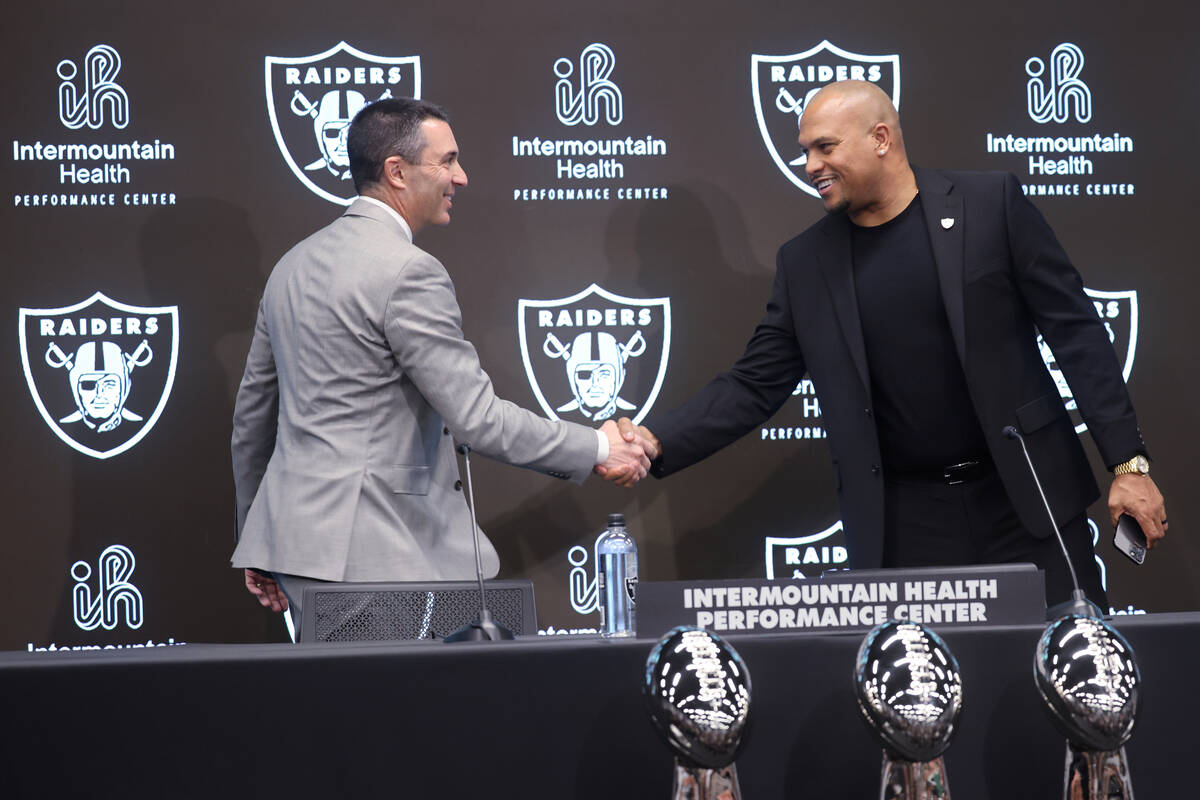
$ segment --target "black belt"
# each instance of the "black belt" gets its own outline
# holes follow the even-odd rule
[[[956,485],[976,481],[993,473],[994,466],[990,459],[973,459],[936,469],[910,470],[885,470],[885,475],[890,479],[901,481],[912,481]]]

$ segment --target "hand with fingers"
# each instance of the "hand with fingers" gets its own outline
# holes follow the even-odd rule
[[[618,420],[618,430],[627,441],[633,442],[638,436],[642,440],[646,455],[652,462],[662,455],[661,443],[647,427],[635,425],[632,420],[627,417],[623,417]]]
[[[616,423],[608,419],[600,429],[609,437],[610,449],[609,460],[595,468],[595,472],[608,481],[624,487],[630,488],[645,476],[651,462],[661,454],[661,447],[657,438],[646,428],[634,425],[630,418],[622,418]]]
[[[287,597],[277,582],[266,574],[250,568],[245,570],[245,583],[247,590],[257,598],[261,605],[275,612],[287,611],[288,605]]]
[[[1163,497],[1153,480],[1146,474],[1131,473],[1119,475],[1113,480],[1108,497],[1108,506],[1114,528],[1122,514],[1128,514],[1138,522],[1147,539],[1147,548],[1151,549],[1166,535],[1168,521]]]
[[[645,477],[650,466],[650,444],[637,434],[630,436],[623,435],[617,424],[610,419],[601,426],[600,430],[609,440],[609,457],[605,462],[595,467],[595,472],[606,480],[628,489]]]

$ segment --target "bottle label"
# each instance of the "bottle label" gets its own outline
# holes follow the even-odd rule
[[[631,605],[636,604],[636,594],[638,579],[638,568],[636,554],[633,554],[626,559],[626,573],[625,580],[626,588],[630,601]]]
[[[600,615],[600,629],[604,629],[606,620],[604,595],[605,587],[604,570],[600,569],[597,574],[597,600],[596,604]]]

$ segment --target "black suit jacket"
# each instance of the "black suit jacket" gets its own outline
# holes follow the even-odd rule
[[[1082,513],[1100,494],[1073,425],[1036,345],[1039,330],[1054,352],[1105,463],[1113,466],[1145,450],[1113,347],[1080,278],[1045,219],[1024,195],[1016,178],[1008,173],[944,172],[915,168],[945,309],[972,400],[998,472],[1025,527],[1040,538],[1053,533],[1018,443],[1002,437],[1002,429],[1010,424],[1022,431],[1059,523]],[[882,558],[884,498],[880,451],[851,259],[851,224],[844,214],[827,216],[779,248],[775,281],[765,315],[738,361],[677,410],[653,417],[645,423],[663,443],[663,455],[651,469],[660,478],[699,461],[764,422],[782,406],[806,371],[815,385],[828,438],[852,567],[879,567]]]

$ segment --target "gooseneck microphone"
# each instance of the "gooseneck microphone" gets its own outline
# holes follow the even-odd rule
[[[444,642],[514,640],[514,634],[493,620],[487,606],[480,551],[479,538],[469,460],[470,446],[464,443],[457,446],[457,451],[464,456],[467,494],[475,556],[476,568],[480,599],[480,608],[478,618],[474,621],[465,625],[444,638]]]
[[[1074,614],[1095,618],[1102,618],[1102,611],[1093,603],[1087,599],[1086,594],[1080,587],[1075,569],[1069,555],[1063,538],[1055,519],[1038,474],[1034,466],[1023,438],[1017,429],[1011,425],[1003,428],[1002,433],[1006,438],[1018,440],[1021,447],[1030,472],[1033,478],[1068,567],[1073,587],[1071,600],[1057,605],[1047,610],[1047,619],[1051,619],[1069,614]]]

